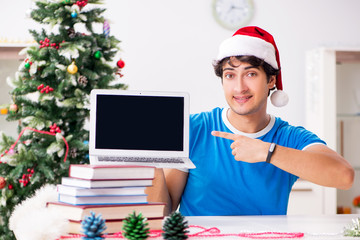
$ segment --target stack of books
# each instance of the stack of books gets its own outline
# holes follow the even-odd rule
[[[128,215],[134,211],[138,214],[140,213],[147,218],[148,226],[151,229],[158,230],[162,229],[162,223],[164,216],[165,203],[153,203],[147,202],[147,196],[145,193],[145,188],[152,185],[155,171],[154,167],[141,166],[95,165],[70,165],[69,177],[63,177],[60,185],[58,185],[58,202],[48,202],[46,207],[58,209],[68,218],[69,222],[68,232],[78,234],[82,233],[81,221],[93,211],[96,215],[101,214],[106,223],[106,233],[112,233],[121,232],[123,221]]]

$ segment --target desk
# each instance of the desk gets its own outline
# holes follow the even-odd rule
[[[296,239],[355,239],[360,239],[360,237],[356,238],[348,237],[343,237],[342,232],[344,227],[352,224],[352,220],[360,216],[357,214],[344,214],[342,215],[331,215],[309,216],[292,215],[286,216],[232,216],[210,217],[187,217],[189,225],[198,225],[206,228],[217,227],[223,234],[233,233],[250,232],[254,233],[265,232],[284,232],[289,233],[300,232],[305,234],[304,237]],[[226,239],[250,239],[248,238],[233,237],[231,238],[223,238]]]
[[[332,215],[310,216],[298,216],[294,215],[286,216],[233,216],[193,217],[186,217],[189,227],[190,235],[193,235],[202,231],[205,229],[220,229],[219,233],[212,236],[208,236],[212,233],[205,233],[201,236],[188,238],[189,240],[202,239],[218,240],[227,239],[277,239],[273,236],[281,236],[278,239],[296,239],[302,240],[315,239],[322,240],[343,239],[347,240],[360,239],[360,237],[355,238],[351,237],[344,237],[342,232],[345,226],[348,226],[352,224],[352,219],[360,217],[360,214],[346,214],[342,215]],[[257,238],[245,237],[238,236],[243,233],[263,233],[266,232],[279,232],[283,234],[288,233],[304,233],[304,237],[293,237],[286,238],[282,235],[269,235],[266,237],[257,236]],[[160,237],[150,237],[149,240],[158,240],[163,239]],[[120,240],[125,238],[106,238],[106,240]],[[76,240],[81,238],[68,238],[66,239]],[[199,226],[203,228],[195,227]]]

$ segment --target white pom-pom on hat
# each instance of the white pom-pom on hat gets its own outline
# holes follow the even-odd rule
[[[289,97],[288,96],[284,91],[280,90],[277,90],[271,94],[270,99],[272,104],[277,107],[282,107],[286,105],[287,105],[288,101],[289,101]]]
[[[280,60],[279,56],[279,52],[275,43],[274,39],[272,35],[266,31],[258,27],[254,26],[250,26],[241,28],[235,32],[231,38],[224,40],[221,44],[219,48],[219,52],[217,57],[217,61],[221,61],[223,59],[227,57],[238,56],[254,56],[263,60],[274,68],[280,71],[277,76],[275,85],[277,90],[273,92],[270,98],[273,105],[277,107],[281,107],[287,105],[289,98],[287,94],[283,91],[282,81]]]

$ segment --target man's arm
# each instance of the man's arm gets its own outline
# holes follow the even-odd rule
[[[326,146],[321,144],[317,144],[308,147],[306,150],[302,151],[277,145],[271,159],[271,164],[272,164],[283,170],[293,174],[301,178],[320,185],[329,187],[333,187],[341,189],[348,189],[352,186],[354,178],[354,170],[350,164],[341,156]],[[214,136],[230,139],[234,141],[231,145],[232,153],[237,161],[244,161],[252,163],[257,162],[265,162],[270,144],[263,141],[229,133],[221,132],[213,132]]]
[[[280,146],[277,146],[270,163],[280,168],[304,179],[323,186],[334,187],[341,189],[348,189],[352,186],[354,178],[354,170],[350,164],[341,156],[326,146],[321,144],[317,144],[309,147],[303,151],[293,149]]]
[[[188,173],[175,169],[161,169],[157,168],[155,171],[155,177],[153,181],[153,186],[147,188],[146,192],[148,195],[147,200],[150,202],[166,202],[165,215],[169,215],[169,214],[177,209],[180,202],[181,196],[185,187],[187,179]]]

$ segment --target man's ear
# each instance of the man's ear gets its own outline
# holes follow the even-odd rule
[[[272,77],[271,75],[268,83],[268,87],[270,90],[275,89],[276,80],[276,76],[274,75],[272,75]]]

